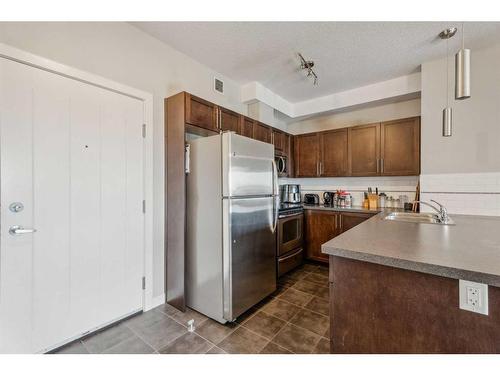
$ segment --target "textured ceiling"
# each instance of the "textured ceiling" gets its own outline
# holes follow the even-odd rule
[[[450,51],[454,54],[461,42],[460,23],[456,22],[141,22],[132,24],[207,66],[242,84],[252,81],[258,81],[290,102],[297,102],[346,90],[412,73],[418,71],[422,62],[445,56],[446,43],[436,37],[439,32],[449,26],[459,27],[457,34],[450,42]],[[468,48],[480,48],[500,42],[500,22],[473,22],[465,24],[465,43]],[[312,59],[316,62],[315,70],[319,77],[319,86],[314,86],[298,68],[297,52],[301,52],[306,59]]]

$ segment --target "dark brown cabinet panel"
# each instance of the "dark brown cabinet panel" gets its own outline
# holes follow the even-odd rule
[[[420,172],[420,121],[417,116],[416,118],[411,118],[381,123],[381,154],[380,169],[381,175],[418,175]]]
[[[338,176],[348,176],[348,129],[339,129],[320,133],[320,175],[329,177]]]
[[[313,260],[325,262],[328,262],[328,255],[321,253],[321,245],[340,234],[340,214],[334,211],[312,210],[305,210],[305,237],[306,257]]]
[[[316,132],[312,134],[297,135],[294,140],[294,147],[295,163],[294,165],[296,177],[317,177],[319,174],[319,136]]]
[[[214,104],[205,100],[192,95],[188,93],[185,93],[185,119],[186,123],[192,125],[203,128],[209,130],[218,131],[217,118],[217,106]]]
[[[253,137],[254,121],[254,120],[244,116],[243,115],[241,119],[240,130],[240,134],[247,137],[251,138]]]
[[[221,107],[218,108],[219,111],[218,116],[219,126],[222,131],[233,131],[239,133],[240,131],[240,115],[237,113]]]
[[[272,138],[273,144],[275,148],[275,151],[284,152],[286,147],[285,141],[285,133],[273,129],[272,134]]]
[[[380,157],[380,124],[378,123],[349,128],[349,156],[350,174],[353,176],[374,176],[379,175],[380,171],[379,167]]]
[[[341,217],[341,228],[342,232],[344,232],[358,225],[373,216],[376,213],[372,214],[368,213],[342,212]]]
[[[268,143],[272,143],[272,132],[271,128],[264,124],[257,122],[254,123],[253,134],[253,138],[260,141]]]

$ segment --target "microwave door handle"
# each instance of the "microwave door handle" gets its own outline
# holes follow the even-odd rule
[[[273,218],[272,233],[275,233],[277,227],[278,219],[279,201],[279,197],[278,190],[279,192],[278,179],[278,173],[276,163],[274,159],[272,159],[273,175]]]

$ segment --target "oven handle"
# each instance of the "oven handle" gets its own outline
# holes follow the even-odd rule
[[[287,260],[291,258],[292,257],[296,256],[298,254],[303,251],[303,248],[300,248],[292,254],[285,257],[280,258],[279,257],[278,262],[282,262]]]

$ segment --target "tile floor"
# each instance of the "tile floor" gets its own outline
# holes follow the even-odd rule
[[[231,353],[235,354],[254,353],[272,354],[313,353],[320,354],[329,353],[329,343],[328,270],[327,266],[312,264],[305,265],[280,278],[278,289],[272,296],[263,301],[239,318],[233,323],[222,325],[192,310],[183,313],[166,304],[136,316],[84,339],[67,345],[56,352],[63,354],[108,353],[145,354],[149,353],[172,354],[220,354]],[[187,332],[187,322],[191,319],[195,319],[195,333]]]

